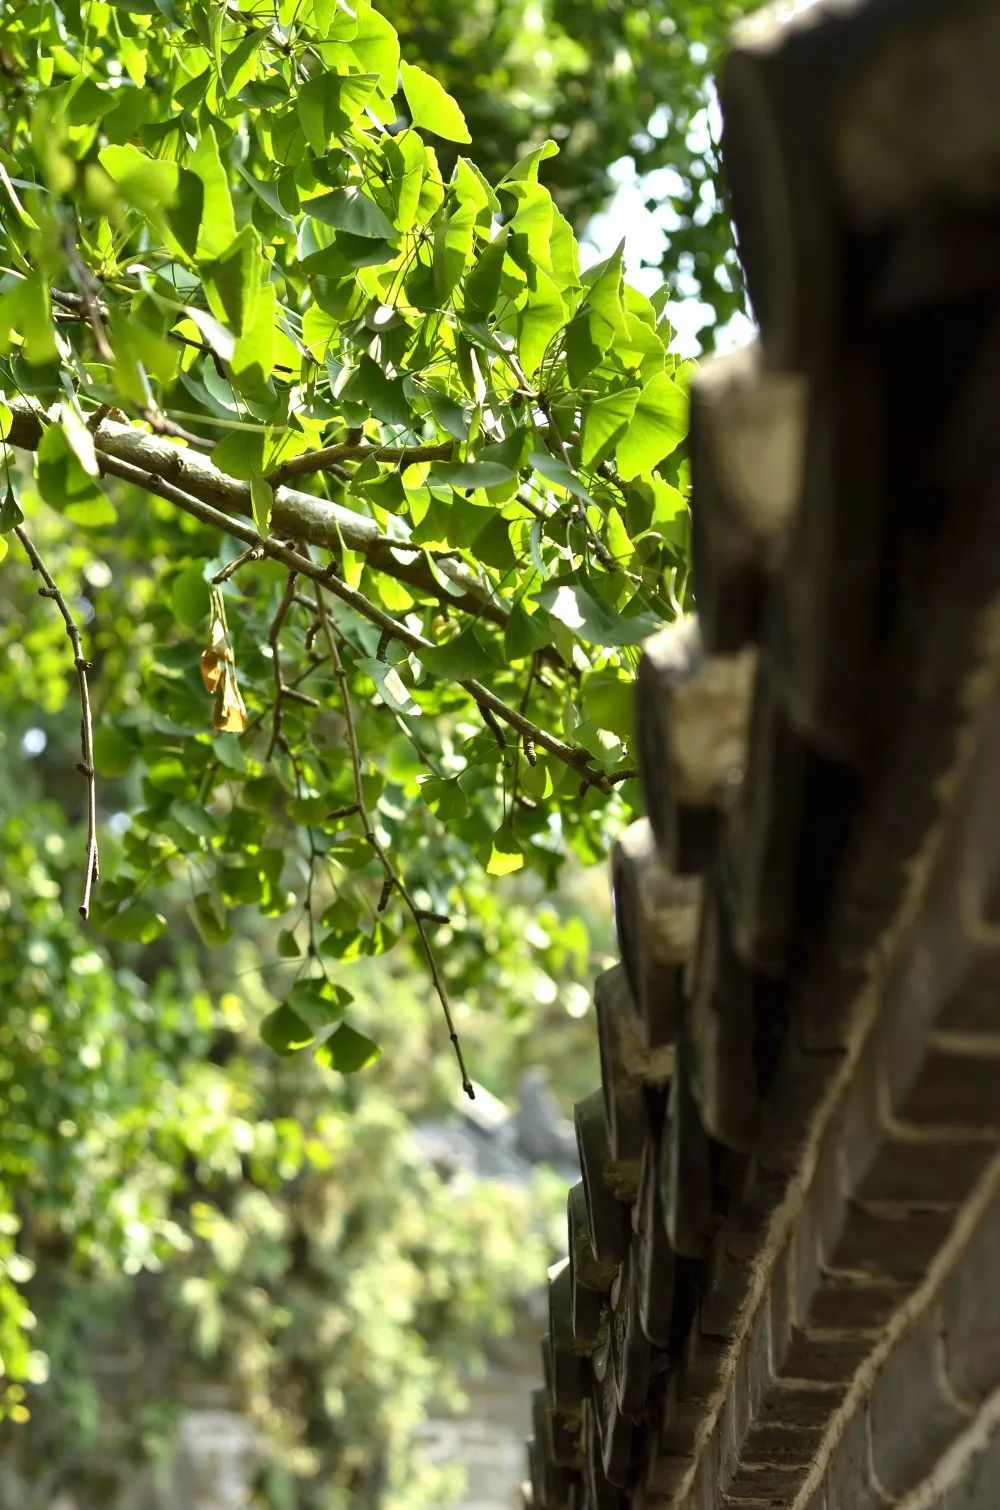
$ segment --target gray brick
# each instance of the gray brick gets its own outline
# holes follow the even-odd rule
[[[790,1243],[785,1243],[774,1262],[772,1270],[770,1318],[771,1326],[770,1351],[773,1372],[779,1371],[785,1359],[790,1341],[792,1321],[790,1288],[792,1277],[792,1248]]]
[[[770,1333],[771,1329],[769,1300],[766,1295],[760,1304],[740,1352],[736,1374],[731,1391],[735,1404],[735,1421],[737,1454],[742,1457],[743,1444],[749,1431],[758,1419],[771,1384]]]
[[[728,1231],[725,1227],[712,1244],[709,1254],[704,1297],[701,1308],[701,1323],[703,1331],[714,1337],[725,1339],[733,1335],[747,1296],[753,1273],[752,1265],[749,1259],[733,1253],[727,1243]]]
[[[674,1376],[668,1383],[663,1404],[659,1440],[662,1451],[678,1456],[685,1456],[693,1453],[695,1437],[705,1413],[705,1404],[702,1396],[687,1400],[680,1395],[678,1377]]]
[[[829,1254],[829,1268],[850,1271],[913,1285],[922,1279],[930,1263],[947,1236],[953,1221],[952,1213],[933,1210],[867,1207],[851,1202],[844,1228]]]
[[[741,1191],[737,1210],[731,1221],[727,1223],[728,1245],[731,1252],[746,1259],[755,1259],[769,1236],[772,1215],[787,1193],[788,1179],[786,1172],[769,1168],[757,1158],[751,1164]]]
[[[686,1510],[717,1510],[721,1466],[718,1433],[714,1431],[700,1457],[691,1494],[688,1499]]]
[[[794,1034],[786,1045],[763,1109],[757,1156],[765,1167],[788,1174],[799,1168],[813,1125],[815,1110],[842,1062],[843,1054],[839,1051],[822,1053],[806,1048],[797,1040],[801,1025],[795,1020]]]
[[[924,1314],[895,1347],[875,1381],[869,1400],[872,1464],[877,1484],[891,1496],[902,1495],[919,1483],[967,1420],[969,1412],[961,1407],[952,1392],[945,1375],[940,1313],[934,1308]]]
[[[932,1038],[929,1051],[908,1092],[898,1103],[898,1115],[905,1121],[921,1124],[1000,1130],[1000,1055],[975,1052],[974,1042],[964,1051],[954,1044]]]
[[[826,1488],[828,1510],[875,1510],[887,1503],[874,1484],[871,1471],[870,1448],[867,1412],[862,1407],[851,1420],[837,1446],[832,1460]]]
[[[963,1202],[995,1152],[996,1142],[984,1133],[963,1134],[955,1131],[947,1132],[936,1138],[905,1124],[896,1124],[883,1137],[855,1193],[861,1202],[881,1202],[922,1203],[956,1206]]]
[[[948,1277],[941,1294],[946,1373],[953,1388],[960,1398],[976,1403],[1000,1383],[1000,1195],[995,1195],[958,1265]]]
[[[815,1382],[848,1384],[871,1349],[871,1339],[850,1333],[813,1333],[797,1327],[793,1331],[788,1352],[780,1371],[781,1377],[786,1380],[803,1380]]]
[[[785,1380],[779,1379],[770,1394],[761,1417],[762,1424],[771,1423],[809,1427],[826,1427],[831,1417],[841,1404],[847,1389],[846,1381],[819,1383],[791,1379]]]
[[[847,1210],[842,1185],[842,1170],[839,1145],[840,1127],[832,1124],[824,1137],[818,1156],[814,1175],[793,1241],[793,1262],[791,1291],[792,1321],[800,1323],[808,1317],[811,1298],[819,1279],[820,1272],[836,1249],[845,1221]]]
[[[974,1456],[965,1469],[961,1483],[947,1490],[940,1505],[941,1510],[996,1510],[1000,1483],[1000,1431],[997,1431],[982,1450]],[[932,1510],[939,1510],[937,1505]]]
[[[880,1279],[870,1279],[864,1276],[823,1275],[809,1306],[808,1324],[819,1330],[851,1330],[877,1335],[910,1292],[909,1287]]]
[[[706,1401],[720,1384],[729,1350],[728,1344],[703,1334],[699,1326],[694,1325],[685,1344],[678,1380],[679,1391],[685,1400]]]
[[[743,1467],[725,1491],[732,1504],[790,1504],[808,1474],[808,1464],[791,1464],[768,1464],[752,1467]]]
[[[976,1032],[995,1032],[997,1025],[997,1002],[1000,995],[1000,949],[980,949],[970,962],[966,971],[945,1003],[938,1019],[939,1026],[955,1031]],[[989,920],[994,926],[1000,919],[995,917]]]
[[[754,1426],[747,1435],[741,1455],[742,1464],[753,1467],[766,1463],[809,1464],[825,1435],[825,1424],[805,1426],[770,1423],[765,1422]]]
[[[673,1454],[663,1451],[659,1433],[652,1439],[644,1481],[644,1486],[649,1493],[660,1495],[668,1499],[677,1491],[693,1466],[693,1457]]]
[[[863,1181],[884,1136],[884,1126],[880,1108],[880,1055],[869,1053],[862,1056],[851,1078],[842,1115],[839,1148],[844,1190],[855,1192]]]
[[[717,1444],[718,1458],[718,1481],[721,1488],[725,1491],[739,1468],[739,1449],[741,1445],[739,1387],[738,1380],[734,1380],[733,1385],[726,1394],[713,1435]]]

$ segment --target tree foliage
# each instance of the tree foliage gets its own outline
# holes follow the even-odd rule
[[[109,937],[148,945],[166,925],[155,899],[157,878],[179,864],[192,876],[191,914],[209,946],[228,937],[230,907],[247,904],[287,921],[277,952],[302,961],[302,974],[264,1031],[278,1051],[304,1046],[335,1025],[319,1052],[336,1067],[356,1069],[374,1053],[342,1018],[348,998],[328,967],[388,948],[403,925],[415,929],[434,972],[432,933],[451,912],[455,882],[471,859],[499,876],[531,863],[553,881],[567,843],[588,859],[598,852],[605,799],[630,778],[625,713],[632,647],[675,607],[684,569],[684,370],[670,354],[664,314],[623,282],[619,254],[581,276],[574,235],[538,175],[552,148],[536,149],[492,188],[464,156],[444,182],[432,146],[398,114],[405,109],[427,134],[464,139],[462,112],[428,73],[400,62],[394,32],[374,10],[296,3],[264,25],[218,7],[113,8],[97,2],[77,28],[50,7],[27,8],[5,44],[20,49],[26,86],[12,94],[4,215],[8,527],[23,537],[44,504],[63,522],[58,538],[109,539],[130,556],[136,637],[104,647],[111,700],[97,703],[96,772],[142,789],[125,843],[126,865],[99,886],[94,918]],[[52,65],[28,83],[28,58],[43,28]],[[291,844],[305,856],[306,886],[288,886]]]
[[[651,244],[647,257],[674,291],[697,294],[713,311],[705,338],[711,344],[713,327],[743,308],[744,294],[730,223],[718,185],[718,155],[711,124],[711,72],[732,22],[761,0],[657,0],[640,5],[614,0],[588,0],[584,5],[558,0],[473,0],[457,8],[446,0],[424,0],[418,5],[390,0],[382,8],[399,30],[406,56],[420,56],[461,103],[472,137],[471,156],[488,176],[501,174],[507,163],[551,135],[561,152],[546,168],[546,181],[563,211],[578,230],[609,201],[615,184],[611,169],[621,159],[629,157],[646,189],[651,222],[663,235],[663,254]]]
[[[317,1339],[309,1287],[324,1275],[326,1302],[351,1310],[348,1259],[310,1230],[309,1285],[297,1287],[299,1201],[341,1200],[341,1119],[359,1126],[356,1223],[385,1188],[382,1219],[400,1230],[382,1257],[411,1287],[413,1402],[432,1387],[426,1349],[462,1337],[463,1316],[439,1316],[416,1278],[428,1250],[490,1310],[505,1228],[527,1234],[531,1222],[488,1195],[463,1234],[437,1232],[446,1197],[410,1164],[399,1114],[376,1099],[360,1119],[352,1074],[400,1099],[399,1065],[427,1060],[429,1041],[467,1040],[462,1076],[490,1080],[498,1017],[515,1034],[538,975],[550,987],[579,943],[572,915],[532,916],[539,889],[558,890],[568,857],[596,862],[635,801],[628,706],[637,642],[683,603],[686,578],[686,365],[670,352],[669,310],[625,285],[620,252],[582,273],[575,234],[547,186],[558,159],[547,141],[487,177],[463,111],[424,53],[402,56],[393,26],[366,1],[286,0],[265,9],[207,0],[24,0],[0,20],[0,437],[0,570],[11,611],[0,628],[7,742],[24,793],[43,730],[48,806],[6,804],[3,892],[11,918],[0,1059],[9,1127],[0,1146],[7,1205],[0,1205],[0,1335],[10,1415],[20,1418],[58,1340],[38,1347],[24,1295],[32,1264],[64,1246],[69,1266],[125,1275],[165,1267],[198,1336],[214,1338],[297,1479],[327,1485],[309,1505],[374,1502],[387,1425],[350,1483],[332,1477],[351,1427],[330,1405],[355,1368],[336,1340]],[[304,1399],[280,1417],[290,1325],[317,1342]],[[402,984],[419,969],[448,1021],[415,1030]],[[237,1225],[261,1239],[230,1253]],[[72,749],[83,694],[83,745]]]

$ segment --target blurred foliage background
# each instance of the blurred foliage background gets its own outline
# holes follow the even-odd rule
[[[412,1453],[413,1431],[431,1404],[454,1399],[456,1376],[491,1333],[503,1331],[562,1243],[563,1187],[542,1173],[532,1186],[442,1177],[420,1155],[414,1125],[450,1114],[457,1080],[423,970],[404,948],[351,966],[352,1022],[379,1026],[384,1058],[360,1078],[333,1078],[307,1057],[280,1061],[261,1044],[258,1025],[272,1004],[268,979],[283,969],[275,922],[238,908],[224,937],[197,925],[186,881],[159,876],[157,899],[169,926],[152,944],[82,929],[76,914],[82,815],[74,696],[59,617],[35,599],[29,570],[11,554],[0,578],[0,911],[0,1396],[0,1505],[47,1510],[66,1489],[84,1505],[122,1505],[137,1464],[163,1454],[179,1404],[207,1382],[223,1386],[267,1442],[260,1504],[288,1510],[436,1506],[455,1491]],[[717,184],[709,76],[725,31],[746,0],[677,0],[638,6],[623,0],[391,0],[381,7],[400,31],[404,56],[440,78],[466,111],[476,160],[490,179],[548,135],[561,144],[545,178],[578,234],[610,199],[616,162],[628,157],[649,188],[651,222],[666,236],[659,272],[675,294],[700,297],[712,312],[703,340],[743,306],[743,289]],[[463,873],[463,911],[477,926],[443,940],[468,1060],[479,1083],[511,1103],[526,1067],[545,1065],[564,1109],[598,1077],[589,987],[612,949],[601,854],[628,814],[625,800],[607,805],[546,891],[537,878]],[[125,701],[156,700],[157,679],[170,676],[147,574],[160,506],[147,500],[149,526],[62,554],[60,569],[81,586],[73,604],[97,663],[97,681]],[[107,875],[143,796],[123,759],[120,778],[101,787]]]

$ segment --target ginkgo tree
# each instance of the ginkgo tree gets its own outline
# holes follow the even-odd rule
[[[470,866],[499,877],[528,865],[552,885],[568,851],[595,860],[636,795],[629,698],[638,642],[683,604],[686,584],[686,366],[671,353],[668,311],[624,283],[621,251],[582,272],[576,238],[543,182],[552,142],[532,150],[493,184],[461,152],[443,179],[434,144],[469,141],[460,106],[427,71],[401,57],[395,30],[366,0],[275,0],[267,5],[221,0],[24,0],[0,17],[0,408],[3,571],[24,622],[48,614],[64,642],[65,696],[80,696],[88,839],[80,858],[80,910],[108,940],[149,947],[168,925],[159,892],[184,877],[190,917],[209,947],[228,939],[239,907],[273,920],[273,952],[288,965],[262,1035],[280,1053],[309,1049],[331,1070],[356,1071],[380,1052],[350,1021],[349,961],[408,939],[430,972],[469,1088],[452,1001],[462,984],[447,960]],[[134,638],[109,637],[99,588],[81,621],[79,572],[89,550],[114,558],[131,595]],[[101,872],[102,817],[128,815],[117,864]]]

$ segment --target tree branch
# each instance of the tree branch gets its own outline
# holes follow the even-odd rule
[[[45,585],[39,589],[39,594],[54,601],[63,619],[72,646],[79,687],[81,710],[81,746],[82,758],[78,766],[87,783],[88,828],[83,891],[79,912],[84,921],[89,917],[92,889],[99,879],[99,859],[97,835],[96,778],[94,763],[92,718],[89,694],[88,672],[93,668],[83,655],[80,631],[59,588],[50,574],[33,543],[21,525],[16,525],[14,530],[34,570],[39,573]]]
[[[418,907],[384,846],[379,838],[365,804],[360,753],[347,678],[327,613],[322,591],[318,583],[316,589],[316,606],[334,673],[340,688],[347,743],[351,761],[357,810],[365,829],[365,837],[380,861],[384,874],[384,882],[378,910],[383,911],[394,888],[398,891],[414,922],[441,1006],[460,1070],[463,1090],[473,1100],[475,1093],[465,1065],[461,1044],[454,1022],[449,998],[426,928],[428,913]]]
[[[436,570],[455,585],[454,593],[443,587],[428,563],[423,548],[407,544],[404,524],[399,520],[400,538],[382,534],[374,520],[343,506],[294,489],[276,488],[271,512],[274,533],[333,551],[346,547],[364,556],[372,567],[447,606],[462,609],[503,627],[509,614],[488,583],[449,553],[432,553]],[[254,517],[249,483],[224,474],[206,456],[130,425],[105,417],[92,431],[98,458],[111,457],[179,487],[188,495],[230,513]],[[47,416],[40,408],[18,397],[8,403],[13,415],[9,444],[29,450],[37,449]],[[362,448],[373,451],[392,448]]]
[[[433,642],[407,626],[349,586],[330,568],[323,568],[297,550],[272,536],[264,540],[252,525],[226,515],[213,506],[185,493],[172,483],[106,453],[97,452],[101,472],[123,479],[172,503],[209,526],[228,534],[319,584],[389,636],[417,652],[437,649]],[[605,793],[612,791],[613,779],[592,765],[590,753],[583,747],[569,745],[536,724],[476,679],[462,679],[457,682],[480,705],[577,772],[581,779]]]

